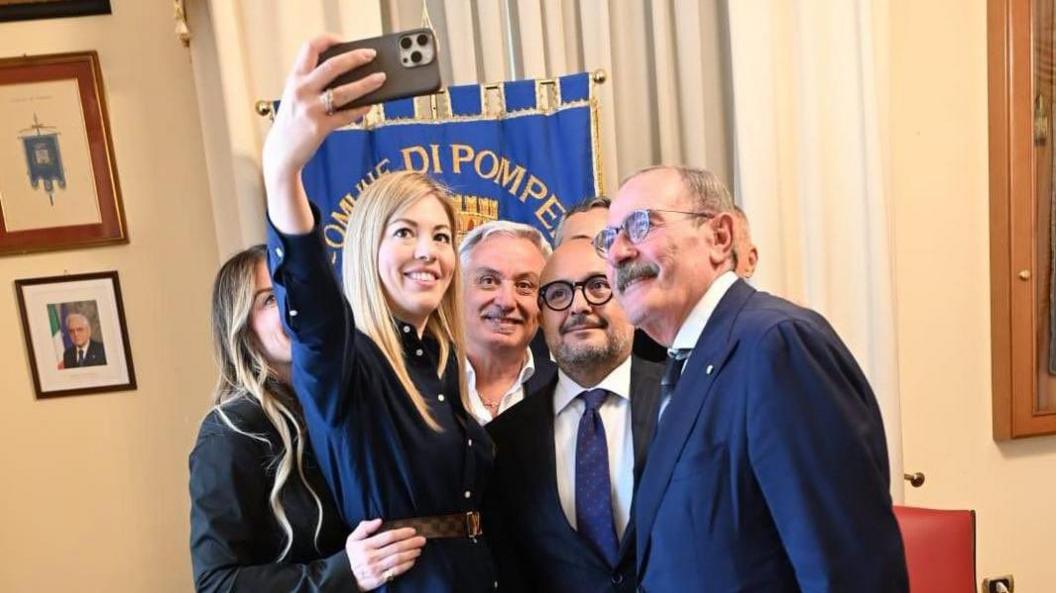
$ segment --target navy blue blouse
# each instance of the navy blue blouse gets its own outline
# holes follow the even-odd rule
[[[302,405],[309,435],[323,474],[350,529],[363,520],[378,518],[389,520],[478,511],[493,459],[492,443],[483,429],[466,413],[459,394],[458,363],[452,355],[442,376],[437,376],[439,345],[430,335],[420,340],[411,325],[394,320],[403,342],[407,369],[442,431],[430,429],[414,406],[382,352],[370,338],[355,327],[354,317],[328,260],[320,232],[318,210],[312,206],[316,227],[305,235],[283,235],[268,222],[269,258],[276,296],[292,344],[293,358],[292,381]],[[378,591],[454,592],[463,593],[489,590],[497,586],[491,556],[484,538],[430,539],[414,567]]]

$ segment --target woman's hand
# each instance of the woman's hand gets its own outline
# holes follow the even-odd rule
[[[301,170],[331,131],[354,122],[362,117],[370,107],[362,107],[341,111],[328,111],[325,87],[338,76],[367,64],[375,58],[375,50],[363,49],[343,53],[318,65],[320,53],[340,41],[335,36],[322,36],[305,43],[300,50],[286,81],[279,109],[265,142],[263,153],[263,170],[268,197],[269,215],[281,232],[304,232],[311,228],[310,216],[304,229],[304,214],[309,212],[300,179]],[[385,81],[385,73],[376,73],[332,89],[329,106],[335,109],[378,89]]]
[[[382,524],[381,518],[360,522],[352,533],[347,537],[345,548],[360,591],[370,591],[392,580],[410,569],[422,552],[422,548],[426,542],[426,537],[416,536],[413,528],[400,528],[373,535]]]

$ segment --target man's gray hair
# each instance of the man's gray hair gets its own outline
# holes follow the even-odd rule
[[[473,249],[484,240],[493,236],[500,236],[527,240],[537,247],[545,259],[549,258],[552,252],[552,248],[540,231],[530,225],[504,220],[498,220],[485,223],[473,229],[465,235],[459,246],[459,253],[460,263],[464,268],[468,263],[469,258]]]
[[[649,172],[661,170],[669,170],[677,173],[697,207],[702,212],[714,213],[727,212],[733,212],[736,207],[728,190],[721,180],[713,173],[704,169],[674,165],[659,165],[642,169],[630,175],[621,182],[621,186],[635,177]]]
[[[565,212],[555,232],[555,244],[560,245],[563,241],[565,222],[574,215],[588,212],[594,209],[603,209],[608,210],[611,205],[611,199],[604,196],[587,197]]]
[[[86,326],[87,324],[90,328],[90,321],[87,316],[81,313],[74,312],[68,314],[65,319],[65,325],[68,326],[71,319],[77,318],[83,321]]]

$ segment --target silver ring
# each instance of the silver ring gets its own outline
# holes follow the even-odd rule
[[[328,116],[335,113],[333,98],[333,89],[328,89],[323,93],[321,94],[320,98],[323,104],[325,112]]]
[[[389,568],[386,572],[385,572],[383,576],[386,583],[389,583],[393,581],[395,575],[394,573],[394,569]]]

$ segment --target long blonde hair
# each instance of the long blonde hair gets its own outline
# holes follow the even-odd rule
[[[318,512],[313,541],[317,550],[323,519],[322,501],[305,477],[303,461],[305,434],[299,406],[291,386],[280,380],[262,353],[250,323],[255,293],[255,274],[257,266],[266,261],[266,248],[261,244],[237,253],[222,265],[215,278],[212,294],[212,329],[214,350],[220,370],[214,393],[215,401],[214,410],[227,427],[244,436],[272,445],[265,436],[250,432],[238,426],[224,410],[225,404],[243,398],[256,402],[280,437],[282,449],[272,462],[276,468],[275,479],[269,494],[269,506],[285,537],[284,545],[277,559],[281,561],[288,554],[293,542],[293,531],[281,500],[281,493],[294,470],[315,502]]]
[[[402,343],[393,319],[393,313],[381,279],[378,264],[379,248],[389,221],[425,198],[435,198],[440,202],[449,220],[453,238],[458,230],[458,216],[450,198],[449,190],[424,174],[410,171],[402,171],[383,175],[367,187],[358,199],[349,220],[342,254],[343,264],[342,276],[345,294],[356,317],[356,325],[377,344],[423,419],[433,430],[441,430],[430,412],[422,395],[414,384],[405,364]],[[443,374],[450,356],[454,356],[458,364],[460,397],[467,410],[463,325],[462,321],[460,271],[455,246],[451,243],[454,265],[451,282],[438,307],[428,318],[425,330],[436,338],[441,347],[437,375]]]

